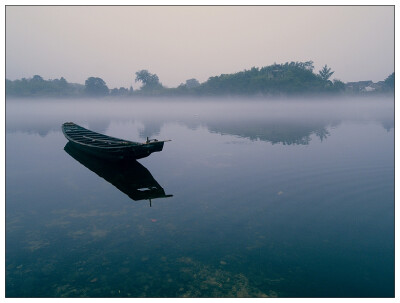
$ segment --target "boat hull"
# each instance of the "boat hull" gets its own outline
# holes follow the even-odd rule
[[[103,158],[110,160],[135,159],[140,159],[148,156],[152,153],[162,151],[165,141],[160,141],[154,140],[143,143],[133,142],[100,134],[86,129],[71,122],[63,123],[62,130],[65,136],[74,148],[96,157]]]
[[[154,152],[160,152],[163,148],[164,142],[157,142],[152,144],[148,144],[148,145],[144,147],[140,146],[136,147],[126,147],[117,149],[113,149],[105,150],[101,148],[90,146],[86,146],[78,143],[74,141],[68,140],[75,148],[80,150],[93,156],[110,160],[135,159],[139,159],[144,158],[148,156]]]

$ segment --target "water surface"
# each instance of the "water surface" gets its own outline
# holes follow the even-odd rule
[[[393,100],[378,97],[374,99],[320,100],[307,101],[301,100],[260,102],[253,100],[158,100],[129,101],[103,100],[7,100],[6,115],[6,297],[361,297],[394,297],[394,135]],[[145,141],[146,137],[173,140],[165,144],[163,151],[133,163],[114,167],[69,150],[60,127],[65,121],[71,121],[98,132],[135,141]]]

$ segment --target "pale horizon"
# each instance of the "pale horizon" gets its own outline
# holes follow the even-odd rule
[[[192,77],[204,83],[209,77],[238,72],[247,69],[294,61],[313,61],[316,73],[326,64],[335,72],[331,78],[346,82],[370,80],[375,82],[383,80],[394,72],[394,6],[6,6],[6,78],[12,80],[31,77],[37,74],[46,79],[65,78],[68,82],[83,84],[88,77],[100,77],[106,82],[109,88],[133,86],[136,90],[141,85],[134,82],[135,72],[144,69],[157,74],[163,86],[176,87]]]

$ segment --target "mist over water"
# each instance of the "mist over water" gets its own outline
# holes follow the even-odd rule
[[[166,122],[180,122],[191,126],[217,122],[236,123],[258,121],[305,123],[309,121],[323,121],[327,122],[338,121],[384,121],[392,125],[394,125],[393,98],[377,98],[307,99],[273,99],[268,101],[257,99],[210,99],[181,99],[177,101],[168,98],[164,99],[154,99],[146,98],[141,100],[107,99],[78,99],[66,100],[54,99],[36,100],[12,99],[7,102],[6,114],[7,120],[7,131],[13,131],[17,130],[33,132],[37,129],[42,132],[51,130],[58,131],[62,122],[71,121],[93,127],[98,131],[106,131],[109,123],[113,120],[124,121],[139,121],[145,124],[162,124]]]
[[[394,297],[394,98],[372,98],[263,100],[257,99],[145,99],[141,100],[95,99],[69,100],[47,99],[6,100],[6,296],[13,297]],[[126,167],[114,166],[70,150],[61,131],[61,123],[71,121],[95,131],[124,139],[143,142],[146,138],[169,139],[163,150]],[[154,187],[160,197],[149,200],[148,192],[135,186],[140,183],[141,187]]]

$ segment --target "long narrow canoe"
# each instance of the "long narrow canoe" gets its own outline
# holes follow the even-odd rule
[[[65,136],[75,147],[92,155],[109,159],[138,159],[146,157],[152,153],[162,151],[165,142],[169,141],[171,140],[159,141],[155,139],[151,140],[147,139],[144,143],[130,141],[109,136],[92,131],[82,127],[72,122],[67,122],[62,125],[62,131]]]

